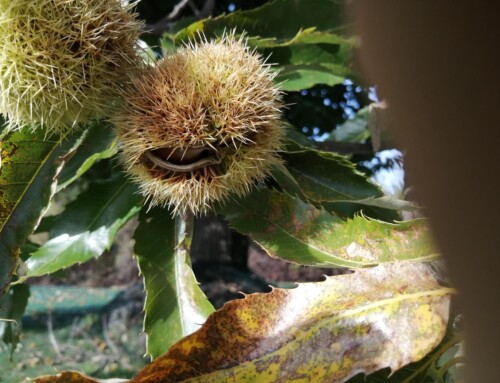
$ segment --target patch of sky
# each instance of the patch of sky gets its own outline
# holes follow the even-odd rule
[[[316,126],[312,128],[312,133],[309,137],[310,140],[318,142],[322,142],[326,140],[330,137],[330,133],[329,132],[325,132],[321,133],[321,131],[319,127]],[[308,134],[311,132],[311,128],[306,126],[305,126],[301,129],[303,133]]]
[[[331,104],[331,100],[328,98],[324,98],[323,101],[323,105],[326,106],[330,106]]]
[[[358,101],[354,98],[350,99],[348,99],[346,103],[347,105],[348,106],[354,109],[360,109],[360,105]]]
[[[353,91],[348,89],[343,95],[346,100],[348,101],[354,99],[355,99],[355,95]]]
[[[304,90],[306,89],[302,90],[301,89],[300,93],[302,96],[306,96],[308,94],[308,90]]]
[[[360,162],[360,165],[368,169],[372,172],[372,176],[370,178],[374,183],[378,184],[386,195],[401,197],[403,193],[404,187],[403,153],[396,149],[392,149],[379,152],[370,160]]]
[[[371,101],[375,102],[379,102],[380,101],[378,96],[376,87],[370,87],[368,90],[368,97]]]
[[[350,107],[346,106],[344,108],[344,113],[346,116],[346,118],[350,119],[354,117],[356,114],[355,110]]]
[[[233,3],[229,3],[228,7],[228,11],[231,12],[235,11],[236,7],[237,6]]]
[[[330,133],[326,132],[325,132],[321,135],[317,135],[312,137],[314,141],[320,142],[324,142],[326,140],[330,137]]]

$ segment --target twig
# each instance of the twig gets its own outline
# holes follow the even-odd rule
[[[215,0],[206,0],[204,5],[201,11],[197,16],[200,18],[205,18],[211,15],[215,6]]]
[[[191,9],[196,17],[198,17],[200,13],[199,9],[196,6],[192,0],[188,0],[190,1],[188,2]]]
[[[203,8],[200,11],[191,0],[182,0],[176,4],[171,12],[160,20],[154,23],[150,24],[146,24],[144,27],[144,33],[158,36],[161,35],[169,29],[173,23],[173,21],[177,19],[183,9],[188,5],[189,5],[192,11],[198,20],[199,19],[206,18],[212,14],[215,6],[215,0],[207,0],[204,4]]]
[[[144,32],[155,35],[160,35],[167,30],[170,26],[172,21],[177,18],[181,11],[189,4],[190,4],[190,0],[182,0],[176,4],[170,13],[160,20],[155,23],[151,24],[146,24],[144,28]]]
[[[166,17],[167,20],[172,20],[177,17],[184,7],[190,3],[190,0],[181,0],[180,2],[175,5],[173,9]]]
[[[106,315],[102,315],[102,322],[103,334],[104,340],[107,345],[115,356],[121,356],[120,350],[118,348],[109,336],[108,328],[107,326]]]
[[[51,312],[49,312],[47,320],[48,337],[52,347],[57,355],[62,358],[62,354],[53,331],[52,320],[52,316]]]

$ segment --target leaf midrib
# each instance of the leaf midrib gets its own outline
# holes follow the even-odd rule
[[[452,288],[440,287],[433,290],[407,294],[401,294],[396,297],[393,297],[379,300],[357,308],[346,310],[341,315],[327,315],[315,322],[315,323],[312,327],[318,326],[318,324],[324,320],[336,322],[343,319],[353,317],[367,311],[393,303],[406,301],[409,300],[416,300],[420,302],[422,298],[428,296],[428,297],[449,295],[455,292]],[[239,364],[236,368],[243,365],[248,364],[252,365],[266,358],[271,358],[275,355],[279,355],[282,350],[292,344],[300,344],[305,337],[311,332],[309,331],[303,331],[299,333],[295,333],[292,341],[284,343],[282,346],[269,353],[262,354],[256,358]],[[209,375],[223,370],[220,369],[209,372]],[[203,375],[197,376],[202,377]]]
[[[4,228],[11,219],[15,212],[17,211],[19,204],[23,199],[33,183],[36,178],[43,168],[47,163],[47,159],[51,157],[56,149],[66,137],[66,134],[57,141],[30,140],[20,140],[16,142],[28,142],[26,143],[35,142],[39,142],[48,143],[53,145],[49,152],[43,159],[43,161],[35,162],[40,164],[40,165],[26,184],[28,185],[23,191],[20,196],[16,201],[14,206],[0,227],[0,233],[3,233]]]

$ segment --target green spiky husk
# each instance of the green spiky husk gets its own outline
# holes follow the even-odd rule
[[[130,11],[133,4],[125,6],[118,0],[0,0],[0,33],[2,40],[0,51],[0,112],[7,117],[8,129],[15,129],[29,125],[32,129],[42,126],[50,132],[63,133],[83,122],[106,116],[123,82],[140,64],[137,43],[142,25]]]
[[[138,184],[151,205],[168,205],[176,213],[182,213],[188,210],[196,214],[208,212],[216,201],[224,201],[232,195],[245,195],[255,183],[265,179],[272,165],[281,161],[277,153],[282,147],[284,132],[280,121],[282,104],[280,90],[273,81],[274,74],[260,56],[246,47],[244,41],[229,34],[217,42],[204,41],[197,45],[191,44],[181,49],[175,54],[164,58],[155,65],[146,69],[122,95],[123,104],[112,119],[117,127],[122,144],[121,150],[124,166]],[[188,172],[175,172],[157,166],[145,157],[144,152],[164,149],[189,152],[194,147],[206,148],[218,159],[219,163]]]

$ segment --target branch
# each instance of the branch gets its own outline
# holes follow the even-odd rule
[[[51,345],[58,357],[62,356],[61,350],[58,344],[55,336],[53,331],[52,320],[52,315],[50,311],[47,319],[47,323],[48,337],[51,344]]]
[[[180,13],[186,6],[190,4],[191,0],[182,0],[176,4],[170,13],[160,20],[155,23],[151,24],[146,24],[144,27],[144,33],[155,35],[160,35],[169,29],[171,25],[173,20],[174,20],[178,17]]]
[[[215,0],[206,0],[205,4],[198,16],[201,20],[201,18],[205,18],[211,15],[213,12],[215,5]]]
[[[108,324],[106,319],[106,315],[103,315],[101,319],[102,321],[102,325],[103,335],[105,342],[114,355],[120,357],[121,360],[121,355],[120,351],[113,341],[111,339],[109,335],[108,328]]]
[[[151,24],[145,24],[143,33],[157,36],[161,36],[165,32],[169,30],[173,23],[178,17],[184,8],[189,5],[197,19],[202,19],[210,16],[213,12],[215,5],[215,0],[207,0],[204,4],[203,8],[199,11],[191,0],[182,0],[176,4],[171,12],[163,18],[155,23]]]

